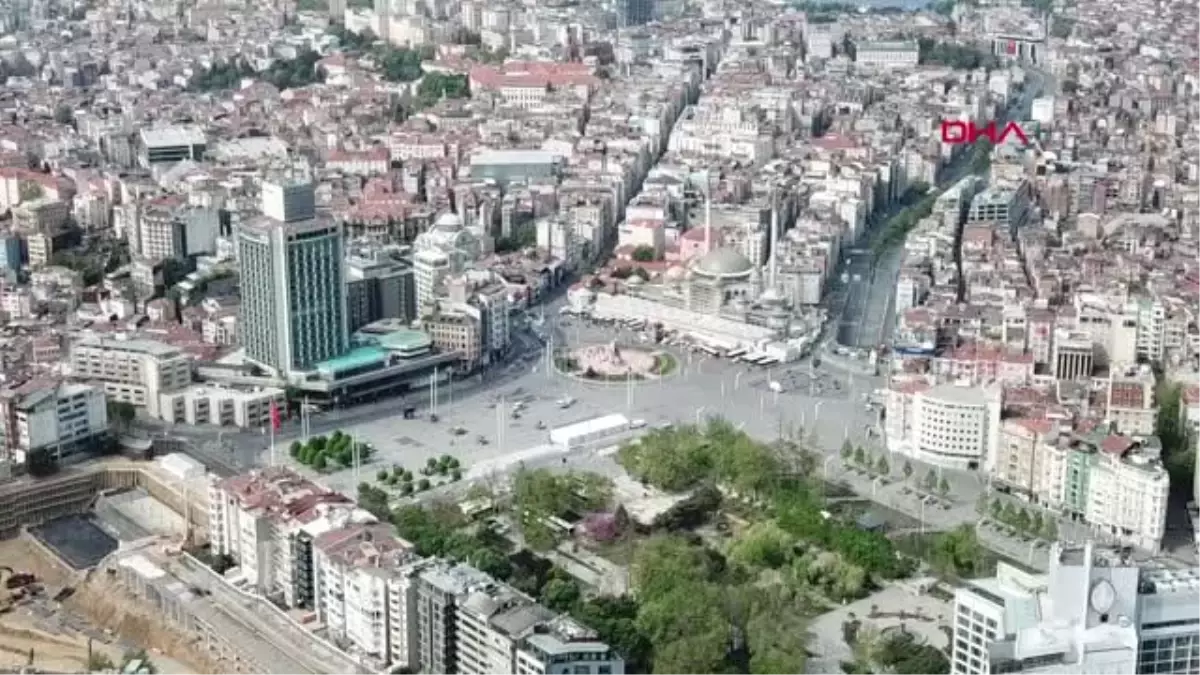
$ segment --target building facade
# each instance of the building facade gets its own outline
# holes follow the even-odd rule
[[[316,364],[344,353],[348,346],[342,227],[331,218],[319,217],[288,221],[263,216],[243,225],[239,232],[239,256],[242,296],[240,327],[247,360],[282,376],[309,370]],[[300,205],[291,209],[285,204],[264,204],[264,212],[279,213],[289,217],[309,215]],[[295,203],[302,201],[287,191],[280,200],[286,202],[288,194]]]
[[[1194,569],[1178,570],[1141,566],[1113,551],[1094,547],[1066,548],[1057,543],[1052,546],[1048,574],[1028,574],[1002,561],[995,577],[970,581],[955,592],[951,671],[956,675],[979,675],[995,673],[1115,674],[1120,673],[1200,673],[1200,572]]]
[[[84,337],[71,347],[70,360],[72,374],[75,378],[100,384],[109,398],[144,408],[149,415],[156,418],[161,416],[161,395],[188,387],[191,381],[191,361],[179,348],[150,340],[91,337]]]
[[[0,449],[19,464],[25,462],[31,452],[47,451],[60,460],[78,451],[93,449],[105,440],[109,430],[105,395],[99,387],[83,384],[61,382],[53,380],[32,380],[12,388],[0,390]]]
[[[918,391],[908,392],[894,391],[889,393],[887,414],[888,420],[888,444],[890,450],[938,466],[974,470],[984,467],[995,453],[1000,439],[1001,392],[997,389],[967,387],[945,384]]]

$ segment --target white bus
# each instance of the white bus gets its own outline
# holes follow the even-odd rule
[[[766,354],[756,353],[747,353],[737,359],[737,360],[748,364],[755,365],[761,358],[766,358]]]
[[[726,358],[732,359],[736,359],[741,356],[748,352],[748,348],[738,348],[730,350],[726,354]]]
[[[780,363],[780,359],[772,356],[766,356],[763,358],[759,359],[755,365],[759,367],[766,367],[774,365]]]
[[[713,357],[718,357],[721,355],[718,350],[712,347],[703,344],[699,344],[695,346],[699,350]]]

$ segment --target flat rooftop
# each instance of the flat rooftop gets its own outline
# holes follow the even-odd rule
[[[118,541],[101,529],[90,516],[70,515],[50,521],[42,525],[29,530],[30,534],[50,549],[61,559],[75,570],[88,570],[94,568],[106,557],[118,549]]]
[[[178,125],[145,129],[140,132],[140,137],[143,145],[147,147],[166,147],[192,145],[203,145],[207,143],[206,135],[199,127]]]

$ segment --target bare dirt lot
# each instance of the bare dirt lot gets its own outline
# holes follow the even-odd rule
[[[92,650],[107,657],[115,664],[120,665],[126,652],[144,648],[161,673],[194,673],[221,672],[225,670],[141,607],[113,582],[99,575],[84,583],[81,576],[45,554],[26,538],[0,541],[0,565],[36,574],[46,590],[39,597],[20,603],[9,612],[0,615],[0,668],[29,666],[31,648],[34,667],[44,671],[67,673],[88,673],[88,638],[92,638]],[[74,588],[76,593],[62,603],[56,603],[50,598],[68,584]]]
[[[31,656],[33,665],[44,671],[67,673],[87,673],[88,653],[87,639],[81,635],[53,634],[36,628],[37,620],[18,610],[0,617],[0,667],[14,669],[30,664]],[[120,649],[112,645],[95,642],[92,647],[95,653],[104,655],[112,662],[119,664],[123,655]]]

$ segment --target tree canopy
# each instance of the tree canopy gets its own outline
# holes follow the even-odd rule
[[[999,67],[999,60],[996,56],[986,52],[976,46],[951,42],[943,42],[928,38],[920,38],[918,42],[919,54],[919,62],[923,65],[939,65],[958,70],[968,70],[983,69],[992,70]]]

